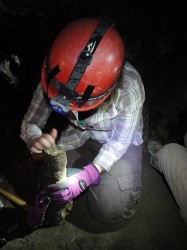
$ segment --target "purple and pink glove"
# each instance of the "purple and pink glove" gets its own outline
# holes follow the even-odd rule
[[[36,228],[42,225],[45,219],[45,217],[46,211],[49,206],[51,201],[54,201],[55,203],[64,205],[72,200],[85,190],[91,185],[96,185],[98,184],[100,179],[100,175],[97,169],[94,165],[90,164],[89,164],[83,168],[83,170],[69,177],[68,176],[66,181],[59,184],[50,185],[47,189],[41,190],[38,194],[35,200],[35,202],[33,210],[29,215],[28,220],[28,225],[32,228]]]
[[[36,228],[42,225],[45,219],[45,215],[46,211],[50,204],[51,199],[50,198],[47,194],[46,190],[41,190],[37,196],[35,200],[35,203],[33,209],[29,214],[28,219],[28,225],[32,228]]]
[[[53,201],[58,204],[64,204],[69,202],[75,198],[84,191],[91,185],[98,185],[100,179],[100,175],[96,167],[92,164],[89,164],[83,168],[83,170],[69,177],[67,177],[66,185],[64,188],[64,183],[60,184],[50,185],[49,188],[49,193],[48,193],[51,199],[51,201]]]

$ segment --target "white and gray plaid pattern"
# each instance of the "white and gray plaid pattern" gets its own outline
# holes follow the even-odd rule
[[[111,97],[107,99],[104,103],[100,105],[97,112],[90,117],[84,120],[84,124],[80,125],[78,118],[78,113],[74,112],[69,119],[75,126],[69,125],[67,129],[62,131],[57,143],[65,148],[65,150],[71,150],[80,147],[85,143],[87,139],[91,138],[103,144],[102,148],[94,160],[94,163],[98,164],[108,171],[112,166],[127,150],[131,144],[140,145],[143,141],[142,136],[143,126],[142,111],[145,95],[143,84],[140,75],[133,66],[128,63],[126,63],[124,67],[122,75],[115,90],[112,92]],[[29,108],[22,122],[21,131],[21,138],[29,145],[30,140],[41,135],[43,129],[51,112],[49,107],[44,98],[41,83],[40,83],[35,92]]]

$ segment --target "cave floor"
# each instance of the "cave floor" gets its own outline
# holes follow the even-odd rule
[[[149,166],[149,156],[145,149],[143,153],[142,178],[142,190],[140,203],[137,212],[133,218],[121,224],[115,225],[102,225],[91,218],[87,210],[86,203],[86,195],[83,195],[75,201],[72,211],[60,225],[51,227],[43,227],[36,229],[31,232],[25,229],[24,225],[27,217],[25,212],[14,205],[8,202],[0,195],[1,199],[5,204],[5,208],[0,210],[1,224],[1,231],[15,224],[19,225],[18,229],[7,235],[7,244],[2,248],[6,250],[31,249],[38,250],[44,248],[49,250],[68,249],[80,249],[84,250],[99,249],[116,250],[120,249],[131,250],[183,250],[187,249],[187,228],[181,218],[176,204],[162,176],[156,171]],[[14,192],[25,200],[31,202],[32,199],[31,191],[32,186],[34,186],[34,177],[31,173],[32,165],[31,161],[27,158],[17,161],[3,161],[4,174],[12,182],[15,189],[11,190],[12,185],[6,185],[10,192]]]

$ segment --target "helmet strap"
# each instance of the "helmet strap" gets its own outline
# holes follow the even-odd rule
[[[45,70],[46,68],[46,84],[47,82],[46,87],[46,91],[48,95],[48,88],[50,84],[52,79],[54,79],[55,76],[60,72],[59,65],[57,65],[52,69],[50,69],[48,61],[48,55],[46,58]]]
[[[89,98],[94,89],[94,86],[90,85],[88,85],[81,99],[76,102],[78,107],[81,107]]]
[[[66,87],[70,89],[71,90],[75,90],[87,67],[91,62],[93,57],[93,55],[97,48],[104,35],[108,29],[113,23],[114,22],[110,19],[105,17],[100,20],[98,24],[90,38],[85,47],[81,52],[78,57],[77,63],[76,64],[70,76],[66,85]]]

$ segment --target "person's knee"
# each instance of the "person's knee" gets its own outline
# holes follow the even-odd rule
[[[121,196],[121,200],[120,204],[118,201],[116,204],[115,200],[112,202],[106,202],[100,201],[99,203],[95,202],[96,203],[91,203],[88,208],[91,215],[94,219],[104,224],[114,224],[119,223],[125,220],[131,219],[135,213],[139,202],[140,194],[140,190],[136,190],[138,191],[130,191],[126,192],[126,194]]]
[[[177,149],[181,147],[182,146],[176,143],[170,143],[165,145],[164,145],[162,149],[163,152],[167,154],[170,154],[171,155],[173,151],[175,153]]]

